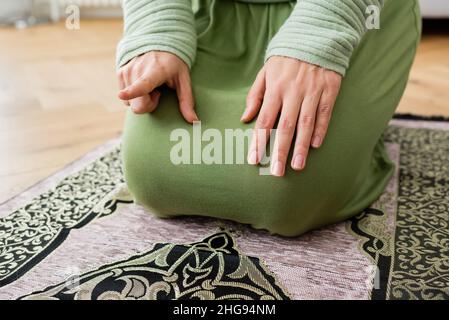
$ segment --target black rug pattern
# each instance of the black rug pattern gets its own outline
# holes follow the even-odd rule
[[[143,299],[147,300],[180,299],[235,300],[239,299],[248,300],[284,300],[288,297],[261,263],[258,258],[245,256],[239,252],[231,235],[225,232],[221,232],[210,236],[200,242],[188,245],[162,244],[156,244],[154,248],[144,254],[100,268],[47,289],[42,292],[35,293],[22,298],[25,299],[108,300]]]

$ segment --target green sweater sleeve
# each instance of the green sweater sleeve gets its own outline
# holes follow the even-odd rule
[[[123,4],[124,20],[124,35],[117,48],[117,59],[116,63],[118,68],[122,66],[135,57],[141,54],[151,51],[164,51],[172,53],[176,55],[184,61],[190,68],[194,62],[196,51],[196,32],[194,24],[194,18],[190,0],[125,0]]]
[[[272,56],[284,56],[294,58],[329,69],[344,75],[349,64],[352,53],[367,30],[366,21],[369,15],[368,6],[375,5],[380,13],[384,0],[299,0],[290,16],[270,42],[266,54],[266,60]]]

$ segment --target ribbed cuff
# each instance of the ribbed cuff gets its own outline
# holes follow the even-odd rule
[[[177,56],[181,59],[191,68],[195,60],[197,43],[195,26],[194,25],[194,18],[190,0],[125,0],[124,5],[124,36],[117,47],[116,66],[119,68],[135,57],[150,51],[162,51],[169,52]]]
[[[334,71],[344,76],[348,67],[351,56],[354,50],[367,30],[365,24],[368,6],[374,5],[379,8],[379,13],[384,0],[300,0],[287,20],[270,42],[265,55],[265,61],[274,56],[282,56],[294,58]]]

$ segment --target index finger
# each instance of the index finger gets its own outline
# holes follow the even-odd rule
[[[119,92],[119,98],[123,100],[129,100],[146,95],[152,92],[156,88],[164,82],[158,78],[157,74],[152,74],[148,74],[143,76],[138,79],[133,83],[124,89]]]
[[[281,101],[279,97],[275,94],[273,92],[267,91],[265,95],[263,103],[255,125],[251,142],[250,147],[248,153],[248,163],[254,165],[259,164],[263,157],[265,153],[266,147],[270,134],[271,130],[273,127],[277,118],[278,113],[281,108]]]

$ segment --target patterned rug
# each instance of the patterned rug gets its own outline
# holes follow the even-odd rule
[[[204,218],[188,217],[165,220],[154,218],[144,208],[134,205],[123,181],[120,160],[119,139],[107,143],[54,175],[0,206],[0,299],[7,299],[449,299],[449,122],[437,121],[397,120],[392,121],[385,135],[390,157],[396,164],[396,171],[384,193],[378,201],[351,220],[314,231],[297,238],[278,237],[234,223]]]

